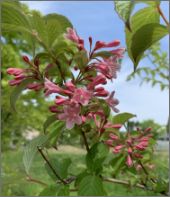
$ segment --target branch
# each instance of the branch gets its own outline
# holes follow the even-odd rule
[[[158,4],[157,9],[160,15],[168,27],[170,26],[169,22],[168,22],[163,13],[159,5]]]
[[[103,181],[114,183],[125,185],[129,186],[129,182],[127,181],[114,179],[112,178],[107,178],[103,177]],[[145,186],[140,184],[137,184],[133,186],[143,189],[147,188]]]
[[[86,136],[84,132],[82,130],[81,132],[83,137],[84,143],[86,147],[87,152],[89,152],[90,149],[89,148]]]
[[[67,184],[67,182],[62,179],[56,172],[55,170],[46,157],[43,152],[41,147],[37,147],[39,152],[40,152],[41,155],[48,165],[54,174],[63,184]]]
[[[42,185],[46,187],[47,185],[47,184],[39,180],[35,179],[31,178],[33,177],[27,176],[26,179],[28,181],[36,183]]]

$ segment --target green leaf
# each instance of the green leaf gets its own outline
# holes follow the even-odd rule
[[[52,157],[54,158],[50,158],[49,161],[55,170],[56,172],[62,179],[67,178],[68,173],[68,169],[71,164],[71,159],[69,158],[64,158],[60,159],[62,158]],[[51,178],[56,181],[56,177],[49,167],[48,164],[45,164],[45,168]]]
[[[39,196],[56,196],[59,188],[58,187],[57,185],[51,185],[42,190],[39,194]]]
[[[12,110],[16,111],[15,109],[15,105],[17,100],[19,97],[21,93],[26,87],[27,85],[35,81],[35,79],[30,78],[23,80],[17,87],[16,86],[14,90],[11,94],[10,99],[10,103]]]
[[[59,190],[57,194],[59,196],[69,196],[69,185],[60,185],[59,188]]]
[[[92,148],[91,148],[86,156],[86,164],[88,168],[91,172],[95,171],[96,173],[100,173],[98,172],[102,171],[102,165],[109,152],[109,150],[108,146],[101,142],[99,142],[92,146]]]
[[[78,53],[76,53],[75,57],[74,55],[74,60],[76,64],[76,66],[80,69],[81,69],[85,68],[88,63],[88,61],[87,52],[83,50]]]
[[[46,26],[48,38],[48,46],[51,46],[55,40],[58,36],[65,32],[68,27],[72,27],[72,25],[70,21],[64,16],[57,14],[49,14],[45,16],[44,19],[47,26]]]
[[[42,135],[39,136],[31,141],[25,148],[24,151],[23,161],[25,169],[27,174],[29,174],[29,172],[32,162],[35,157],[38,150],[37,151],[37,146],[44,146],[48,139],[48,136]]]
[[[48,148],[49,146],[49,148],[56,145],[58,139],[61,133],[64,129],[65,123],[61,121],[56,121],[51,128],[49,133],[48,136],[49,134],[49,139],[48,143],[46,147]]]
[[[65,32],[67,27],[72,27],[72,26],[68,19],[65,17],[61,15],[55,14],[49,14],[43,17],[36,13],[33,13],[32,20],[32,25],[35,32],[37,38],[40,44],[46,49],[46,48],[50,49],[51,47],[51,46],[58,37]]]
[[[143,26],[147,24],[154,23],[159,23],[160,19],[160,15],[159,14],[156,10],[155,7],[148,7],[144,8],[135,13],[131,18],[131,32],[126,28],[125,27],[126,37],[126,41],[127,49],[129,57],[133,60],[133,58],[131,50],[131,44],[133,40],[133,36],[136,32],[138,30]]]
[[[13,6],[12,4],[6,3],[2,3],[2,9],[1,7],[2,15],[2,19],[3,23],[13,24],[13,25],[25,27],[25,28],[29,29],[30,27],[29,21],[25,14],[19,9],[19,6],[17,9],[17,6]]]
[[[126,156],[122,154],[121,154],[117,156],[111,160],[110,164],[112,165],[114,174],[116,177],[120,171],[125,164],[125,160]]]
[[[130,113],[124,112],[126,113],[121,113],[117,115],[116,114],[113,118],[113,123],[116,124],[123,124],[129,120],[130,119],[134,117],[136,117],[136,115]]]
[[[55,184],[57,185],[50,185],[48,186],[40,192],[39,196],[69,196],[69,186],[67,185],[59,185]]]
[[[52,115],[48,117],[44,123],[43,126],[44,133],[45,133],[47,128],[53,123],[56,121],[57,121],[57,119],[56,115]]]
[[[84,177],[80,183],[78,190],[78,195],[81,196],[102,196],[106,195],[106,192],[104,190],[102,180],[98,177],[94,175],[89,175],[85,177]]]
[[[134,1],[114,1],[115,5],[115,9],[119,16],[124,22],[127,28],[130,30],[130,16],[133,10],[134,6]]]
[[[130,48],[134,64],[134,68],[135,70],[140,60],[144,53],[150,46],[158,41],[164,37],[168,34],[168,30],[167,27],[156,23],[151,23],[153,24],[148,24],[143,26],[133,35],[131,43],[131,48]]]

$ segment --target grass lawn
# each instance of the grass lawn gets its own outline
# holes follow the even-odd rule
[[[44,186],[40,185],[40,184],[27,181],[22,160],[23,152],[21,151],[7,151],[2,153],[2,196],[36,196],[43,190]],[[77,174],[82,171],[85,167],[85,151],[81,149],[75,148],[68,146],[64,147],[60,147],[59,151],[50,151],[50,156],[63,157],[61,158],[67,157],[71,157],[72,163],[68,171],[74,173],[72,174]],[[106,186],[107,193],[111,196],[155,196],[154,192],[149,192],[139,189],[134,188],[130,190],[130,189],[118,184],[108,183],[104,183]],[[47,173],[44,168],[44,162],[40,155],[37,156],[32,166],[30,175],[31,174],[32,178],[40,180],[44,182],[49,185],[54,183]],[[168,151],[158,151],[155,155],[155,161],[157,165],[158,170],[162,173],[162,176],[168,176]],[[76,197],[77,193],[76,192],[72,192],[71,195]],[[165,168],[161,167],[164,166]]]

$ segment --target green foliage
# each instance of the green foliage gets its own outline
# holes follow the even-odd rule
[[[131,53],[132,55],[135,68],[135,70],[139,62],[145,51],[155,43],[168,34],[167,26],[166,28],[165,26],[153,23],[151,24],[152,23],[145,25],[141,27],[141,28],[137,30],[133,36],[131,43],[130,41],[131,49]]]
[[[66,158],[60,159],[62,158],[52,157],[54,158],[50,158],[49,161],[50,163],[53,167],[56,172],[62,179],[67,178],[68,174],[68,169],[71,164],[71,160],[70,158]],[[50,167],[49,167],[47,163],[45,165],[46,172],[47,171],[49,176],[55,181],[57,180],[55,179],[57,179],[55,175],[52,171]]]
[[[145,51],[152,45],[164,37],[168,34],[168,28],[160,24],[159,17],[160,19],[160,15],[158,11],[159,7],[160,1],[154,1],[156,2],[148,1],[125,1],[119,2],[121,1],[115,1],[115,9],[121,18],[122,18],[125,23],[126,41],[128,54],[134,64],[134,69],[135,71],[137,67],[139,62],[143,57]],[[132,16],[131,16],[134,6],[137,3],[145,3],[149,6],[138,11]]]
[[[24,80],[14,89],[14,90],[11,94],[10,98],[10,102],[12,110],[16,111],[15,110],[15,104],[18,99],[18,98],[22,92],[26,87],[26,86],[32,82],[36,81],[34,80],[36,79],[29,78]]]
[[[116,114],[113,118],[113,123],[116,124],[123,124],[127,122],[128,120],[134,117],[136,117],[136,115],[130,113],[124,112],[126,113],[121,113],[117,115]]]
[[[87,175],[89,176],[85,176],[80,183],[78,191],[78,195],[81,196],[102,196],[106,195],[106,192],[104,190],[102,181],[98,176],[92,175]]]
[[[77,52],[75,56],[74,55],[74,59],[76,66],[80,69],[84,69],[88,62],[87,52],[82,50],[82,52],[81,50],[78,54]]]
[[[134,1],[126,1],[128,2],[122,1],[114,1],[115,5],[115,9],[116,11],[122,19],[124,22],[126,26],[129,30],[131,30],[130,25],[130,16],[133,10],[134,5]]]
[[[103,163],[106,158],[108,154],[109,150],[108,146],[107,146],[101,142],[99,143],[97,143],[94,145],[92,147],[89,151],[86,157],[86,161],[87,167],[91,172],[96,172],[96,174],[100,173],[102,171]]]
[[[57,195],[58,189],[59,188],[55,185],[51,185],[47,187],[40,192],[39,196],[48,196]]]
[[[24,151],[23,161],[25,168],[27,174],[29,174],[29,171],[32,164],[33,160],[35,157],[38,150],[37,148],[38,146],[42,146],[47,142],[48,138],[47,136],[43,135],[40,136],[32,140],[26,147]]]
[[[111,165],[113,169],[113,173],[112,173],[114,177],[118,176],[118,175],[121,169],[125,167],[124,165],[126,157],[125,159],[125,155],[121,154],[119,154],[119,155],[114,157],[110,162]]]
[[[57,115],[52,115],[48,117],[44,123],[43,126],[44,133],[45,133],[47,128],[53,123],[56,121],[57,121],[56,116]]]

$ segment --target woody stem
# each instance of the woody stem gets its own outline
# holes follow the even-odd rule
[[[64,184],[67,184],[67,182],[65,181],[58,175],[53,167],[49,161],[44,154],[41,147],[38,146],[38,148],[37,146],[38,150],[43,158],[45,160],[49,167],[57,178]]]
[[[89,150],[89,147],[86,136],[84,132],[85,131],[81,131],[84,142],[87,152],[89,152],[90,148]]]

